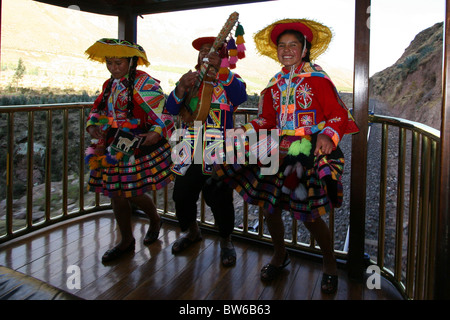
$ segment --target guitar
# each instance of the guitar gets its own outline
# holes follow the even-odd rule
[[[198,78],[196,82],[189,92],[184,102],[184,106],[180,113],[182,119],[187,125],[192,125],[194,121],[200,121],[203,123],[206,119],[209,113],[213,88],[214,79],[208,76],[208,72],[211,67],[207,61],[201,65]],[[233,12],[229,17],[216,38],[211,48],[209,53],[217,52],[222,46],[238,20],[239,16],[238,12]],[[199,97],[199,90],[201,87],[203,83],[201,95]]]

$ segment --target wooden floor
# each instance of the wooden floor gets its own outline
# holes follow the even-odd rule
[[[345,270],[339,268],[339,289],[335,295],[323,295],[320,290],[321,264],[291,252],[291,263],[279,278],[268,284],[261,282],[259,276],[260,268],[270,260],[272,251],[270,247],[234,238],[234,243],[237,253],[237,265],[230,268],[223,267],[219,261],[220,248],[215,234],[204,232],[202,242],[196,244],[185,252],[176,256],[171,253],[171,245],[181,235],[178,226],[172,222],[165,222],[162,227],[159,240],[149,246],[144,246],[141,241],[148,227],[148,220],[138,216],[133,217],[136,242],[135,253],[122,258],[118,261],[107,265],[102,264],[100,259],[103,253],[117,242],[116,224],[111,212],[102,212],[53,226],[19,239],[0,245],[0,264],[44,281],[54,286],[89,300],[99,299],[124,300],[130,299],[199,300],[306,300],[336,299],[367,300],[401,299],[401,296],[389,282],[383,279],[380,290],[374,289],[367,289],[365,283],[356,283],[349,280]],[[80,289],[70,289],[67,285],[69,277],[74,273],[68,268],[73,265],[79,267],[81,284]]]

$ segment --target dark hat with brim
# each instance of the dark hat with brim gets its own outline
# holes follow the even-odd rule
[[[213,44],[216,38],[217,37],[201,37],[196,39],[192,42],[192,46],[197,50],[200,51],[201,47],[205,44]]]

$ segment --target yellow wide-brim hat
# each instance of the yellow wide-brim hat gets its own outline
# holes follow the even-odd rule
[[[104,38],[97,41],[84,52],[88,57],[88,59],[104,63],[107,57],[123,58],[127,58],[137,56],[138,58],[137,65],[144,65],[149,67],[150,63],[148,60],[144,49],[140,45],[124,40],[115,39],[109,38]]]
[[[271,58],[278,62],[276,39],[284,30],[295,30],[301,32],[311,44],[310,55],[310,60],[314,60],[326,51],[332,39],[332,31],[326,26],[316,21],[305,19],[282,19],[271,24],[255,34],[254,37],[256,48],[260,54]]]

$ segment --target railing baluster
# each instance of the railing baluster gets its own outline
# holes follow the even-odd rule
[[[292,219],[291,238],[292,239],[291,242],[293,245],[297,245],[298,237],[298,223],[296,219]]]
[[[378,243],[378,247],[377,264],[380,268],[384,268],[385,246],[385,232],[386,210],[386,200],[387,178],[387,149],[389,136],[389,132],[387,124],[382,124],[382,141],[381,154],[380,177],[380,193],[379,206]]]
[[[63,174],[62,178],[63,182],[62,210],[62,217],[66,217],[68,213],[67,208],[68,203],[67,199],[68,191],[68,141],[69,119],[69,112],[68,108],[63,108],[63,130],[64,134],[63,137],[64,141],[63,146]]]
[[[27,144],[27,197],[26,216],[26,220],[27,228],[30,228],[32,226],[33,216],[33,175],[34,165],[33,161],[34,157],[33,158],[34,150],[34,112],[29,110],[28,115],[28,121]]]
[[[432,299],[434,292],[435,266],[436,249],[437,221],[437,215],[435,213],[438,209],[439,194],[437,191],[439,187],[439,180],[434,178],[439,176],[439,168],[438,145],[436,141],[432,141],[431,145],[430,162],[430,201],[430,211],[428,224],[429,226],[428,233],[429,239],[427,249],[427,262],[428,266],[426,280],[427,282],[425,296],[428,299]]]
[[[52,114],[53,116],[52,110],[46,110],[46,126],[47,130],[46,135],[46,141],[45,164],[45,221],[50,221],[51,207],[51,162],[52,158],[51,154],[52,150]]]
[[[247,234],[248,232],[248,222],[249,224],[248,215],[248,204],[249,203],[245,202],[243,204],[243,230],[244,234]]]
[[[396,228],[395,251],[394,278],[395,276],[396,281],[401,282],[402,280],[403,251],[403,233],[404,211],[404,202],[405,182],[406,142],[406,129],[402,128],[399,128],[399,144],[398,151],[399,155],[398,159],[397,182],[397,195],[396,218]]]
[[[200,213],[200,221],[201,223],[205,223],[205,202],[204,197],[202,191],[200,197],[201,198]]]
[[[258,236],[262,238],[263,237],[264,223],[264,216],[260,207],[258,210],[259,223],[258,226]]]
[[[168,186],[166,185],[163,190],[164,202],[163,208],[164,212],[164,214],[167,214],[168,212]]]
[[[426,266],[424,262],[425,252],[425,247],[427,240],[427,236],[426,231],[427,227],[428,199],[428,191],[429,163],[428,161],[430,149],[427,137],[422,137],[422,150],[421,155],[420,178],[420,194],[419,199],[418,222],[418,232],[417,241],[418,239],[417,249],[416,266],[417,264],[416,281],[415,279],[416,285],[415,295],[416,299],[423,299],[424,279],[425,268]]]
[[[78,175],[79,179],[79,190],[78,194],[79,198],[79,205],[80,211],[84,211],[84,199],[85,181],[84,177],[85,167],[84,157],[85,153],[85,124],[86,122],[84,109],[82,107],[79,111],[79,133],[80,139],[79,143],[80,147],[79,152],[79,165],[80,171]]]
[[[15,128],[15,113],[8,113],[7,118],[8,121],[7,126],[7,141],[8,139],[7,146],[6,173],[6,236],[8,237],[12,236],[13,230],[13,171],[14,133],[13,128]]]
[[[417,195],[418,167],[419,163],[418,159],[419,149],[419,133],[414,132],[412,141],[411,164],[410,187],[409,215],[408,224],[408,245],[407,262],[406,285],[407,296],[412,297],[414,292],[414,281],[415,265],[416,243],[417,213]]]

